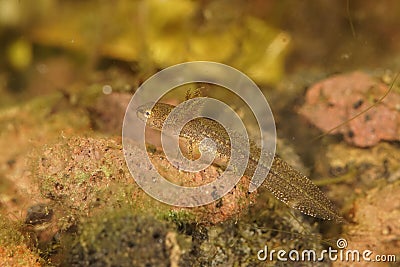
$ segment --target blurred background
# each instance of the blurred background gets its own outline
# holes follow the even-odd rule
[[[286,1],[237,0],[231,1],[150,0],[146,1],[63,1],[49,0],[27,1],[0,0],[0,90],[1,96],[0,105],[5,105],[40,94],[50,93],[63,88],[70,91],[72,86],[77,90],[85,90],[85,83],[99,79],[112,83],[104,73],[94,79],[96,72],[113,69],[130,76],[129,85],[134,87],[157,70],[178,63],[193,60],[212,60],[232,65],[250,76],[260,85],[274,86],[287,76],[298,72],[326,74],[343,72],[357,68],[385,68],[399,66],[398,46],[400,37],[397,21],[400,7],[396,0],[383,2],[346,0],[333,2],[328,0],[300,2]]]

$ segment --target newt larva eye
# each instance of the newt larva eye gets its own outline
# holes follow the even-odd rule
[[[151,116],[151,110],[146,110],[144,113],[145,117],[148,118]]]

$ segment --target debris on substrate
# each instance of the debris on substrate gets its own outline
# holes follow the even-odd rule
[[[400,95],[393,90],[380,102],[367,112],[354,119],[351,119],[364,110],[373,105],[387,93],[390,88],[385,84],[360,71],[356,71],[352,73],[337,75],[326,79],[315,84],[307,91],[305,102],[299,112],[309,120],[314,125],[324,132],[328,131],[347,121],[347,123],[331,132],[331,134],[343,133],[345,141],[353,145],[361,147],[369,147],[375,145],[382,140],[391,141],[400,140]]]

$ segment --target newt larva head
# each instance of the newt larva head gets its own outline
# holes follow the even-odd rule
[[[142,105],[137,108],[136,113],[139,119],[146,123],[146,126],[158,130],[162,130],[163,125],[174,106],[168,104],[162,103],[156,103],[154,106],[154,103],[147,103],[143,105]]]

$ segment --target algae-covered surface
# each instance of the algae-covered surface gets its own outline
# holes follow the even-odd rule
[[[0,251],[0,266],[287,266],[397,266],[400,259],[400,122],[400,80],[396,74],[400,69],[398,18],[400,4],[396,1],[248,1],[241,0],[193,1],[188,0],[98,1],[26,1],[0,0]],[[274,114],[277,130],[277,154],[316,184],[335,206],[345,222],[340,223],[307,216],[278,201],[264,186],[252,193],[248,192],[251,177],[245,175],[233,189],[220,200],[196,208],[174,207],[153,199],[137,185],[126,164],[121,134],[124,114],[131,97],[143,82],[158,71],[175,64],[195,60],[210,60],[233,66],[249,76],[264,93]],[[215,163],[199,173],[189,173],[173,167],[163,152],[158,132],[148,129],[146,136],[148,157],[162,176],[177,184],[195,186],[213,181],[225,170]],[[179,88],[161,100],[174,106],[191,96],[214,97],[229,104],[244,122],[252,139],[260,135],[251,112],[240,99],[223,89],[204,84],[192,84]],[[319,254],[324,250],[337,250],[343,254],[370,251],[369,260],[354,261],[332,257],[327,253]],[[133,145],[126,152],[128,159],[136,158],[134,168],[149,168],[139,160],[143,152]],[[316,251],[319,260],[293,260],[297,253]],[[279,251],[294,251],[288,262],[278,256]]]

